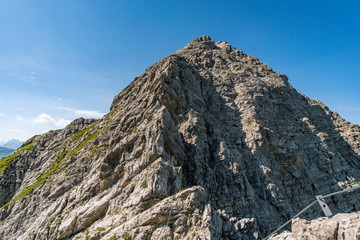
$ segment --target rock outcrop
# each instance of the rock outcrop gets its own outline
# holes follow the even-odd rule
[[[257,58],[243,53],[225,42],[214,43],[207,35],[194,40],[183,48],[151,66],[115,97],[108,114],[100,119],[77,119],[65,128],[34,137],[25,142],[19,150],[0,161],[0,239],[199,239],[261,239],[314,200],[314,196],[328,193],[356,185],[360,182],[360,128],[342,118],[319,101],[314,101],[299,93],[290,85],[286,76],[272,70]],[[333,212],[359,211],[359,193],[354,193],[333,197],[328,203]],[[322,216],[321,209],[315,207],[306,212],[305,217],[310,219]]]
[[[315,239],[322,240],[355,240],[360,239],[360,211],[355,213],[347,214],[338,214],[330,218],[326,217],[319,218],[311,221],[308,221],[304,219],[297,218],[292,221],[292,232],[284,232],[276,236],[271,237],[270,240],[311,240]]]

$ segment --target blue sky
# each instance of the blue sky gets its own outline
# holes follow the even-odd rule
[[[215,42],[224,40],[248,54],[256,56],[275,70],[287,75],[291,84],[300,92],[314,99],[320,100],[349,121],[360,125],[360,83],[359,79],[360,59],[360,1],[259,1],[255,0],[241,1],[187,1],[158,1],[64,0],[60,1],[34,0],[0,1],[0,141],[16,138],[23,140],[52,129],[61,128],[74,119],[80,117],[98,117],[108,112],[113,97],[150,65],[179,49],[198,36],[209,35]]]

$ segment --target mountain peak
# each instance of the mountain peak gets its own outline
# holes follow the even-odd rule
[[[205,36],[198,37],[196,38],[191,42],[185,46],[185,48],[190,49],[196,48],[201,49],[211,49],[215,48],[215,44],[213,40],[207,35],[203,35]]]
[[[226,42],[215,43],[206,35],[194,40],[183,48],[149,67],[128,86],[114,98],[110,112],[100,119],[78,119],[63,129],[36,136],[26,141],[20,149],[0,161],[0,239],[121,239],[261,239],[315,200],[314,196],[327,194],[360,184],[360,127],[346,121],[323,104],[298,93],[287,81],[286,76],[274,71],[256,57],[247,55]],[[355,203],[360,197],[359,193],[354,192],[341,198],[330,198],[328,204],[333,213],[360,210],[360,205]],[[320,207],[308,210],[306,218],[321,217]]]
[[[203,36],[195,38],[192,42],[207,42],[212,41],[211,37],[207,35],[203,35]]]

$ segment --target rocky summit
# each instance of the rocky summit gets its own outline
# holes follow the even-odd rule
[[[113,99],[109,113],[100,119],[77,119],[63,129],[49,132],[29,139],[15,153],[0,160],[0,239],[103,239],[107,240],[124,239],[129,240],[156,239],[262,239],[313,201],[317,195],[323,195],[358,185],[360,181],[360,128],[342,118],[319,101],[312,100],[294,89],[286,76],[274,71],[255,57],[247,55],[226,42],[216,43],[206,35],[195,39],[183,48],[151,66]],[[360,190],[325,199],[333,213],[360,211]],[[316,204],[302,215],[303,221],[309,221],[323,216],[322,210]]]

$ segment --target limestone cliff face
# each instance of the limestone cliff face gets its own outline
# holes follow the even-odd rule
[[[320,240],[356,240],[360,239],[360,212],[356,212],[348,214],[340,213],[330,218],[326,217],[322,217],[314,220],[309,221],[299,218],[295,218],[292,222],[292,232],[285,231],[278,235],[275,235],[269,239],[274,240],[311,240],[315,239]]]
[[[78,119],[62,130],[54,131],[30,139],[12,155],[0,161],[0,239],[207,239],[261,239],[315,199],[314,196],[340,190],[360,183],[360,127],[346,121],[319,101],[314,101],[299,93],[289,84],[286,76],[274,72],[257,58],[245,54],[225,42],[214,43],[207,35],[196,39],[180,50],[151,66],[118,95],[114,99],[109,113],[99,120],[89,119]],[[354,193],[335,197],[327,202],[334,212],[359,210],[359,194]],[[306,213],[305,218],[315,218],[322,216],[320,209],[315,207]]]

